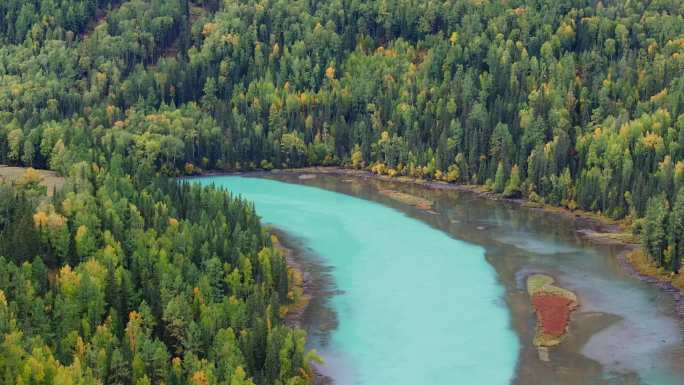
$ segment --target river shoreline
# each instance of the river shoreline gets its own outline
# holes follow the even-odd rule
[[[500,201],[514,211],[516,206],[527,209],[536,216],[554,213],[565,218],[565,223],[572,223],[575,235],[585,244],[594,244],[609,247],[620,252],[611,254],[617,269],[643,281],[653,283],[632,270],[627,258],[629,253],[639,247],[633,242],[627,242],[620,236],[613,234],[623,234],[619,223],[592,215],[584,216],[578,213],[558,208],[532,207],[523,199],[505,199],[486,191],[480,186],[465,186],[435,182],[417,181],[379,176],[365,171],[334,168],[306,168],[304,169],[246,172],[212,173],[208,175],[238,175],[260,177],[328,188],[335,186],[332,190],[381,202],[396,208],[400,206],[412,206],[413,215],[429,221],[435,221],[452,203],[446,197],[465,191],[464,199],[486,198],[481,202]],[[557,380],[557,384],[573,384],[584,383],[602,372],[602,365],[583,354],[583,346],[596,334],[623,320],[621,316],[581,307],[571,315],[570,328],[561,345],[553,347],[550,364],[539,359],[538,349],[533,344],[536,318],[531,310],[530,297],[524,290],[520,291],[518,280],[524,281],[529,275],[540,273],[551,275],[563,286],[569,283],[558,270],[536,270],[516,271],[499,260],[495,251],[486,255],[487,260],[499,271],[499,277],[506,288],[505,300],[511,311],[511,325],[517,332],[523,344],[514,383],[529,385],[545,385],[550,378]],[[407,200],[410,194],[442,203],[436,209],[440,214]],[[489,225],[479,226],[471,225],[473,230],[469,242],[478,243],[479,237],[487,237]],[[335,294],[333,290],[307,292],[314,297],[329,298]],[[308,268],[312,255],[299,260],[299,268]],[[293,245],[305,253],[306,245],[289,242],[283,238],[288,247]],[[305,325],[312,320],[300,318],[297,325]],[[408,196],[396,196],[386,191],[403,192]],[[315,331],[317,326],[308,326],[308,331]],[[579,288],[571,284],[569,289],[575,291]],[[471,220],[464,218],[464,226]],[[366,192],[360,194],[359,186]],[[284,234],[276,231],[280,238]],[[367,195],[372,190],[375,195]],[[307,317],[303,313],[297,317]],[[378,189],[391,189],[383,192]],[[657,286],[666,292],[665,287]],[[550,218],[549,223],[556,223]]]
[[[289,268],[294,270],[301,276],[301,281],[298,286],[302,291],[301,295],[306,298],[299,306],[295,306],[293,310],[288,312],[283,319],[284,324],[289,327],[305,330],[308,336],[307,343],[307,349],[315,349],[322,344],[328,343],[329,332],[337,327],[337,321],[334,313],[329,307],[327,302],[329,298],[337,293],[329,273],[329,268],[322,263],[317,256],[308,251],[302,242],[284,230],[276,227],[268,227],[268,231],[278,239],[274,245],[285,258]],[[320,364],[313,362],[314,378],[311,385],[330,385],[334,383],[332,379],[324,374]],[[320,317],[322,312],[328,316]]]
[[[417,186],[432,190],[451,190],[469,193],[473,194],[484,199],[509,203],[529,209],[562,216],[575,221],[578,234],[583,238],[596,244],[608,244],[621,246],[625,250],[617,256],[625,271],[635,278],[656,286],[665,292],[670,293],[678,304],[677,309],[680,316],[684,319],[684,284],[679,284],[666,275],[654,269],[634,263],[631,254],[639,250],[639,242],[627,229],[629,224],[623,220],[614,220],[596,213],[579,210],[570,210],[566,208],[532,202],[524,198],[507,198],[487,190],[483,185],[456,184],[438,181],[431,181],[402,176],[396,177],[373,173],[366,170],[351,169],[336,166],[310,167],[287,169],[276,169],[269,171],[236,171],[232,172],[212,171],[202,173],[200,176],[243,175],[265,176],[275,174],[289,174],[298,175],[301,180],[317,175],[324,175],[340,177],[353,177],[365,179],[371,179]]]
[[[643,263],[635,263],[636,255],[640,249],[640,242],[631,233],[628,229],[629,223],[624,220],[616,220],[591,212],[579,210],[570,210],[564,207],[553,206],[532,202],[524,198],[506,198],[488,190],[482,185],[455,184],[437,181],[430,181],[408,177],[391,177],[386,175],[376,174],[369,171],[334,167],[309,167],[305,168],[273,171],[305,175],[310,174],[335,175],[340,177],[351,176],[376,179],[389,182],[396,182],[419,186],[429,189],[462,191],[473,194],[485,199],[513,204],[526,208],[566,217],[575,221],[577,232],[581,237],[595,244],[607,244],[616,245],[624,249],[618,256],[618,260],[628,274],[641,281],[654,285],[664,292],[671,294],[677,305],[677,312],[684,320],[684,279],[674,280],[672,275],[668,275],[651,265]]]

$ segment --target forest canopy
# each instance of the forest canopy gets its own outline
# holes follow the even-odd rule
[[[633,220],[653,264],[678,272],[684,250],[684,3],[678,0],[630,1],[560,0],[259,0],[222,1],[216,0],[7,0],[0,2],[0,163],[54,170],[67,177],[67,185],[49,200],[31,183],[0,188],[0,337],[0,377],[3,384],[66,381],[109,384],[306,384],[310,369],[302,332],[283,326],[280,309],[291,301],[287,268],[249,204],[218,190],[179,184],[169,178],[211,170],[246,170],[328,165],[368,169],[383,174],[486,186],[498,194]]]

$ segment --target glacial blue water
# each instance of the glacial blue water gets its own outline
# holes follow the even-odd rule
[[[485,261],[483,248],[456,239],[394,209],[362,199],[317,188],[257,178],[230,176],[198,178],[199,183],[221,186],[253,202],[264,223],[273,225],[300,239],[330,267],[333,281],[341,293],[330,298],[330,305],[337,315],[338,324],[320,353],[326,361],[323,372],[333,378],[338,385],[417,385],[471,384],[486,385],[508,385],[514,376],[519,348],[518,338],[510,326],[510,316],[503,300],[504,288],[497,282],[495,269]]]

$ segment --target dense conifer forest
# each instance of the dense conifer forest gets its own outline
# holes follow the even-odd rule
[[[4,0],[0,2],[0,163],[54,170],[67,177],[66,186],[48,198],[30,171],[20,183],[0,187],[0,384],[180,385],[308,384],[315,355],[306,353],[304,333],[283,325],[283,316],[292,299],[292,278],[250,204],[213,188],[192,187],[171,178],[211,170],[251,170],[326,165],[368,169],[381,174],[482,185],[501,195],[632,220],[653,263],[677,272],[684,254],[684,5],[680,0],[629,1],[551,0]]]

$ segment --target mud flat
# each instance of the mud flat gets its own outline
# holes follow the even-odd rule
[[[394,190],[384,189],[379,191],[380,194],[387,196],[395,200],[406,204],[411,205],[423,210],[432,210],[433,202],[429,200],[413,195]]]

